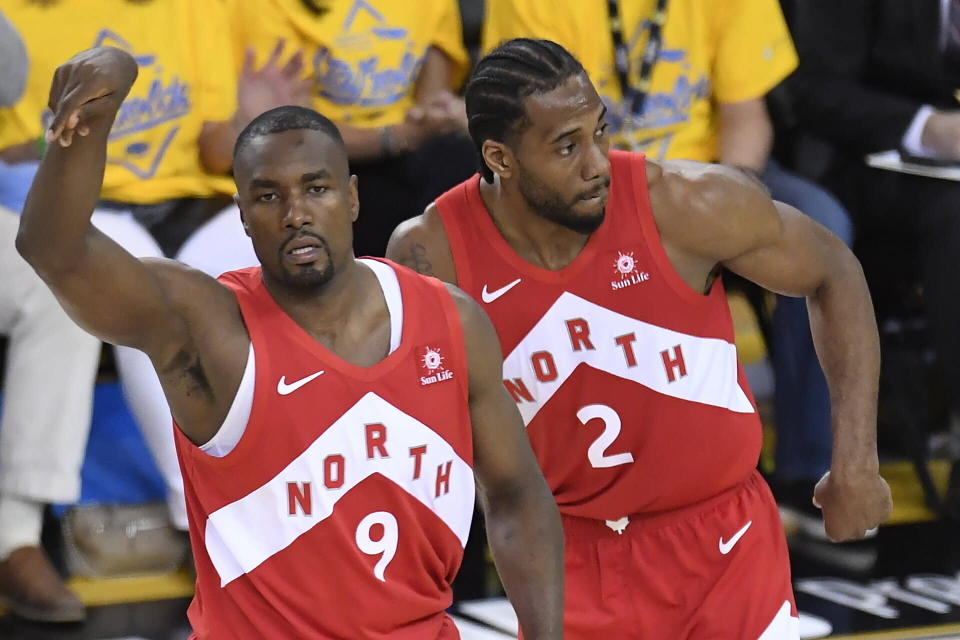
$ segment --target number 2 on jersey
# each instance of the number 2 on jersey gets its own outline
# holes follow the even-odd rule
[[[577,413],[577,417],[585,427],[592,419],[600,419],[604,425],[604,430],[601,434],[590,446],[587,453],[588,459],[594,468],[608,468],[634,462],[633,456],[630,452],[608,455],[607,451],[620,434],[622,425],[621,419],[615,410],[608,406],[600,404],[582,406]]]
[[[393,559],[397,549],[399,536],[398,531],[398,524],[395,516],[388,512],[378,511],[369,514],[362,519],[357,528],[355,535],[355,540],[359,550],[368,555],[375,555],[382,554],[373,570],[374,576],[380,581],[385,582],[385,572],[387,567]],[[371,538],[371,529],[378,524],[383,527],[383,535],[377,541]]]

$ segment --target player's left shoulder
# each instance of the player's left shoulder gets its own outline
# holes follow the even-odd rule
[[[680,160],[669,160],[661,164],[655,180],[651,180],[651,196],[659,226],[669,228],[672,241],[696,253],[720,260],[728,259],[769,241],[782,233],[782,221],[775,204],[763,183],[754,175],[740,169],[723,165]],[[658,204],[664,210],[662,217],[657,210]]]

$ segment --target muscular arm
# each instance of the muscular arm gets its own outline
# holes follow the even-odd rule
[[[99,197],[105,166],[107,136],[123,95],[118,95],[108,79],[100,96],[80,104],[68,104],[68,95],[50,105],[63,124],[72,117],[89,131],[86,136],[67,130],[63,135],[72,137],[68,147],[54,140],[43,158],[28,196],[20,223],[17,249],[54,291],[74,319],[87,330],[104,340],[160,353],[160,343],[184,342],[186,334],[182,321],[169,313],[164,293],[152,271],[91,225],[90,218]],[[71,82],[67,75],[83,73],[83,67],[70,71],[58,70],[53,91],[58,92],[58,85]],[[89,72],[88,87],[99,83],[95,69]],[[135,78],[136,66],[120,70]],[[71,116],[68,112],[82,110],[83,116]]]
[[[835,427],[832,467],[835,473],[876,473],[878,469],[875,432],[877,393],[880,360],[878,338],[871,298],[859,263],[847,247],[834,235],[797,210],[782,203],[775,203],[770,216],[778,216],[781,224],[778,229],[758,245],[724,262],[728,268],[769,289],[780,293],[807,298],[814,343],[830,389],[833,423]]]
[[[740,172],[725,167],[677,163],[663,177],[661,207],[684,218],[672,224],[657,218],[666,245],[673,247],[674,255],[698,258],[711,267],[718,263],[770,290],[786,295],[807,297],[814,343],[830,389],[834,444],[830,477],[816,493],[823,509],[828,534],[835,540],[857,538],[887,518],[890,510],[889,490],[879,477],[876,444],[876,411],[879,370],[879,343],[871,300],[859,262],[839,239],[796,209],[771,200],[761,187]]]
[[[400,224],[391,235],[386,251],[387,258],[412,269],[423,275],[429,275],[451,284],[457,284],[455,267],[446,234],[438,211],[435,204],[430,204],[422,215],[410,219]]]
[[[206,441],[220,424],[215,417],[225,412],[231,396],[224,388],[239,383],[240,364],[236,376],[216,375],[213,384],[203,372],[195,339],[198,334],[184,308],[202,299],[207,301],[206,313],[223,319],[229,292],[209,277],[166,260],[140,261],[91,225],[90,218],[99,195],[105,167],[107,137],[118,108],[136,74],[136,65],[128,54],[114,50],[97,49],[79,54],[57,71],[51,94],[55,136],[42,160],[20,220],[17,249],[53,291],[70,316],[84,329],[108,342],[134,347],[148,353],[159,373],[172,408],[185,433],[196,442]]]
[[[497,568],[508,596],[517,614],[524,637],[534,640],[557,639],[562,637],[563,582],[563,539],[558,510],[526,438],[522,421],[515,404],[502,386],[500,347],[493,326],[479,307],[462,292],[451,287],[463,324],[470,373],[469,388],[470,413],[473,426],[474,466],[486,519],[488,538]]]

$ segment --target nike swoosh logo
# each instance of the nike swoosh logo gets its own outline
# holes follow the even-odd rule
[[[522,279],[519,278],[514,281],[502,287],[491,292],[487,290],[487,285],[485,284],[481,293],[482,302],[489,304],[501,297],[514,287],[520,283]]]
[[[285,376],[282,376],[278,382],[277,391],[280,395],[287,395],[297,390],[316,378],[325,373],[324,369],[295,381],[291,383],[287,384],[285,380]]]
[[[722,536],[719,541],[719,550],[721,554],[726,555],[731,551],[741,538],[745,534],[752,524],[752,521],[748,521],[744,526],[731,537],[728,541],[724,541]]]

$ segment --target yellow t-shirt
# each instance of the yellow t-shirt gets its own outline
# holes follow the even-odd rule
[[[564,46],[580,60],[608,107],[614,145],[644,152],[654,158],[682,158],[715,162],[720,151],[714,102],[729,103],[762,97],[797,66],[797,57],[777,0],[668,0],[661,52],[651,77],[651,89],[639,122],[631,127],[614,64],[614,51],[606,2],[599,0],[487,0],[483,40],[484,52],[513,37],[547,38]],[[631,81],[635,87],[657,0],[619,0],[624,39],[630,51]]]
[[[456,0],[319,0],[317,4],[329,10],[321,15],[312,14],[300,0],[229,0],[233,24],[236,60],[242,63],[244,47],[254,45],[257,67],[265,63],[279,38],[287,41],[283,59],[288,60],[298,48],[303,51],[309,72],[314,78],[314,108],[335,122],[364,127],[377,127],[400,123],[413,103],[416,80],[428,47],[437,47],[453,61],[457,83],[465,76],[469,59],[463,44],[459,10]]]
[[[0,149],[39,138],[50,115],[47,106],[54,69],[79,51],[101,44],[123,48],[136,57],[140,74],[118,114],[109,140],[102,198],[124,202],[146,204],[182,197],[235,193],[233,182],[228,176],[213,176],[202,170],[197,143],[203,123],[230,120],[236,108],[236,81],[223,0],[167,0],[139,3],[122,0],[98,0],[94,3],[65,0],[50,4],[20,0],[6,0],[3,5],[5,15],[18,30],[26,45],[30,66],[25,94],[15,106],[0,111]]]

